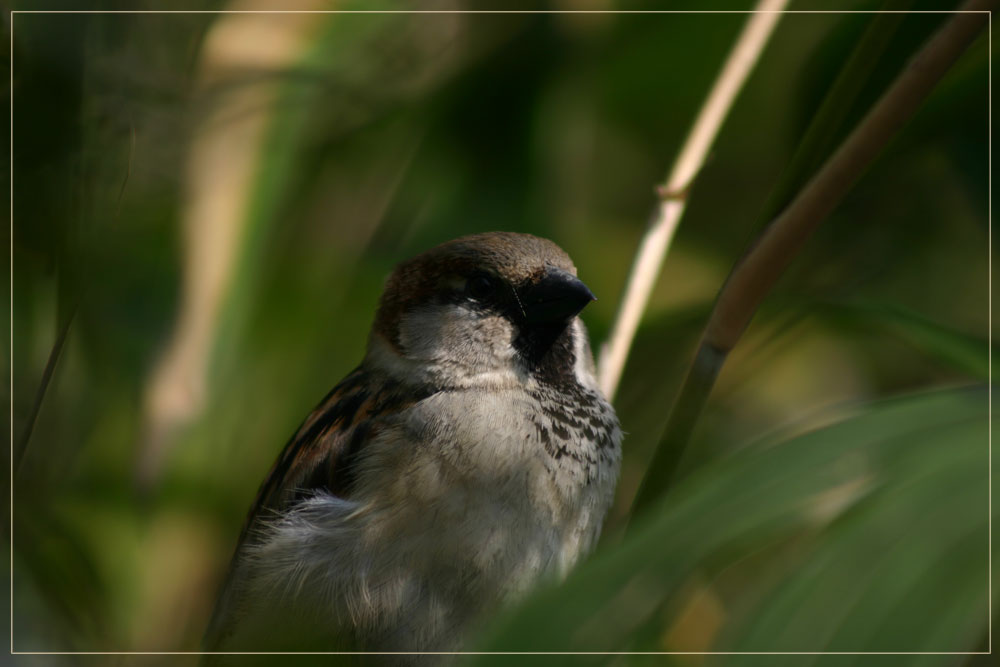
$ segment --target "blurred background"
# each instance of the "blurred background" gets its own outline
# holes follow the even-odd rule
[[[360,361],[382,282],[396,263],[447,239],[490,230],[530,231],[566,248],[599,300],[582,314],[597,349],[610,329],[634,252],[655,204],[654,186],[661,182],[746,16],[738,14],[16,14],[5,19],[12,41],[13,189],[11,349],[13,461],[13,648],[21,651],[195,651],[254,491],[283,445],[318,400]],[[615,399],[626,437],[619,495],[597,555],[563,586],[547,590],[484,630],[480,645],[493,650],[802,651],[983,651],[988,646],[987,381],[989,371],[988,42],[984,32],[811,241],[766,302],[727,364],[691,443],[682,481],[648,519],[625,530],[630,505],[719,286],[760,227],[767,202],[832,81],[874,19],[870,14],[815,13],[784,16],[699,174]],[[907,13],[884,26],[885,44],[828,144],[834,146],[945,16]],[[547,9],[691,9],[698,3],[551,1]],[[880,9],[877,2],[792,3],[792,9]],[[976,664],[971,656],[909,656],[903,664]],[[200,2],[204,10],[275,9],[272,2]],[[154,2],[91,2],[86,9],[162,9]],[[283,9],[343,9],[369,5],[300,0]],[[726,656],[669,657],[677,664],[719,664]],[[440,2],[435,9],[469,9],[475,4]]]

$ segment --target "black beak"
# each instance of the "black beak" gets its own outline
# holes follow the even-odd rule
[[[517,290],[526,321],[529,325],[564,324],[581,311],[585,306],[596,298],[587,286],[569,272],[549,266],[540,281]]]

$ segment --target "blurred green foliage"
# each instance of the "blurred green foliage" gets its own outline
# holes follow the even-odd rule
[[[562,585],[515,611],[509,624],[499,623],[496,637],[484,644],[487,650],[560,651],[568,637],[578,651],[698,649],[672,645],[691,642],[691,635],[675,636],[670,627],[682,605],[706,596],[704,580],[711,580],[716,612],[702,599],[693,611],[709,623],[727,622],[714,648],[721,651],[948,651],[976,640],[974,633],[987,615],[987,560],[982,552],[987,536],[988,475],[981,459],[987,435],[986,392],[965,390],[910,397],[865,408],[863,412],[836,425],[785,440],[771,436],[690,475],[622,544],[605,550]],[[946,578],[936,573],[940,567],[951,568]]]
[[[461,234],[500,229],[548,236],[566,249],[599,299],[583,313],[597,349],[609,329],[632,257],[662,179],[744,18],[738,14],[436,15],[315,14],[292,31],[280,16],[258,18],[259,42],[242,42],[239,65],[206,76],[206,45],[238,27],[238,14],[15,14],[13,20],[12,429],[21,437],[60,323],[76,315],[13,488],[13,641],[17,650],[195,650],[246,509],[279,448],[316,401],[360,360],[382,281],[397,261]],[[599,552],[563,586],[545,590],[483,632],[487,648],[567,650],[982,650],[986,634],[986,397],[984,389],[952,389],[988,378],[989,312],[987,205],[988,41],[981,37],[797,259],[728,361],[692,442],[689,475],[626,540],[628,510],[716,290],[761,223],[771,193],[804,175],[786,170],[810,120],[873,17],[832,13],[787,15],[737,102],[698,180],[626,370],[616,407],[627,435],[619,497]],[[188,419],[168,432],[157,476],[143,481],[135,469],[150,446],[148,394],[151,379],[183,320],[193,198],[225,189],[230,169],[250,173],[240,189],[234,258],[211,331],[205,392]],[[832,148],[941,19],[939,14],[908,14],[897,20],[861,85],[819,142]],[[208,172],[195,170],[199,145],[254,117],[260,119],[259,141]],[[257,59],[280,39],[291,39],[295,57],[275,68]]]

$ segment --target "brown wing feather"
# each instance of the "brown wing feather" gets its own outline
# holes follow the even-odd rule
[[[359,367],[351,373],[331,391],[309,415],[276,460],[260,488],[244,523],[236,549],[206,634],[205,645],[207,650],[215,650],[231,629],[237,601],[239,583],[236,574],[245,547],[261,537],[259,529],[267,519],[284,513],[301,500],[321,491],[345,498],[349,497],[354,479],[354,462],[385,417],[395,414],[424,398],[432,392],[416,395],[410,390],[401,393],[400,384],[385,377],[377,377]]]
[[[287,444],[267,475],[244,522],[239,541],[240,547],[260,519],[268,514],[282,511],[308,493],[323,489],[340,497],[346,494],[347,488],[335,488],[333,483],[339,464],[349,464],[343,459],[353,433],[360,407],[373,399],[365,385],[363,371],[357,368],[340,383],[336,385],[310,414]]]

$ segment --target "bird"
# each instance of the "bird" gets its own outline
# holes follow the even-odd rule
[[[335,386],[310,414],[284,448],[260,488],[243,528],[204,639],[205,651],[264,650],[342,650],[402,653],[457,650],[494,615],[544,582],[560,581],[594,547],[613,498],[620,465],[622,432],[616,414],[598,386],[587,331],[577,314],[595,298],[568,256],[556,243],[527,233],[489,232],[453,239],[399,264],[385,282],[362,363]]]

